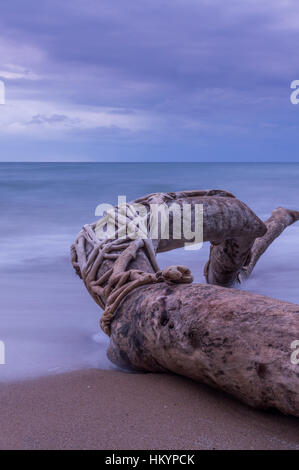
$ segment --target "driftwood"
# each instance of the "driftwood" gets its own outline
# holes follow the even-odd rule
[[[299,306],[263,296],[231,288],[237,282],[241,282],[249,276],[259,258],[275,238],[289,225],[299,219],[299,212],[280,208],[275,210],[265,224],[243,203],[225,191],[212,190],[208,191],[190,191],[150,195],[135,201],[148,209],[146,220],[148,224],[150,204],[155,203],[171,205],[174,201],[180,207],[190,203],[193,212],[196,204],[203,204],[203,241],[211,241],[210,258],[204,269],[208,285],[192,284],[192,276],[188,268],[181,266],[172,266],[160,272],[154,254],[183,246],[185,242],[191,240],[169,238],[156,240],[135,238],[98,239],[97,228],[109,223],[109,214],[98,223],[84,226],[71,249],[73,266],[94,299],[105,310],[100,325],[111,338],[107,356],[118,366],[147,371],[171,371],[228,392],[249,405],[261,408],[274,407],[287,414],[299,415],[299,366],[291,363],[291,344],[299,338]],[[118,229],[120,234],[120,222],[128,224],[136,215],[128,205],[125,219],[118,211]],[[170,234],[174,223],[174,218],[170,223]]]

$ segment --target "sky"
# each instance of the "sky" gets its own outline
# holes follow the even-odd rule
[[[5,104],[0,104],[0,161],[257,161],[298,161],[299,106],[291,103],[291,82],[299,78],[299,0],[7,0],[0,4],[0,79],[5,85]]]

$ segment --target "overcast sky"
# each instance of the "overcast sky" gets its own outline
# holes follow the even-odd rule
[[[2,0],[0,7],[0,77],[6,87],[6,105],[0,105],[0,160],[5,161],[268,161],[298,161],[299,106],[290,103],[290,83],[299,77],[299,0],[7,0]]]

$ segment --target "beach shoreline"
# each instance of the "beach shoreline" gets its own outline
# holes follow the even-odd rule
[[[263,449],[268,450],[299,449],[299,419],[283,415],[277,412],[253,410],[223,393],[179,376],[169,374],[129,373],[118,371],[89,369],[12,383],[0,383],[1,417],[0,449],[57,449],[150,450],[241,449],[248,450]]]

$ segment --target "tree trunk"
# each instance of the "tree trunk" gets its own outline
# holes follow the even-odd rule
[[[289,210],[281,207],[276,209],[275,209],[269,219],[266,220],[265,223],[267,230],[266,234],[262,237],[256,239],[253,245],[250,253],[245,263],[240,272],[239,281],[245,280],[249,277],[255,266],[257,262],[262,255],[270,245],[285,229],[287,227],[299,220],[299,211]]]
[[[265,224],[244,204],[225,191],[196,191],[147,196],[136,202],[147,203],[153,200],[175,200],[178,204],[199,203],[204,205],[204,240],[211,240],[212,246],[209,261],[204,269],[208,285],[181,283],[193,281],[186,267],[172,267],[158,273],[154,257],[155,253],[182,246],[183,240],[159,240],[152,245],[150,240],[98,240],[96,233],[96,224],[85,226],[72,247],[72,261],[78,275],[83,279],[88,290],[98,304],[105,310],[101,323],[102,328],[111,337],[107,356],[117,365],[138,370],[163,372],[168,370],[191,378],[227,392],[249,405],[260,408],[276,408],[284,413],[299,416],[299,366],[291,363],[292,343],[299,339],[299,306],[259,295],[222,286],[230,286],[238,277],[244,279],[244,273],[249,274],[260,256],[285,227],[299,219],[299,213],[280,208],[276,210]]]
[[[169,371],[189,377],[196,381],[224,390],[250,406],[261,408],[276,408],[284,413],[299,416],[299,365],[291,364],[292,342],[299,339],[299,306],[243,291],[209,285],[169,285],[161,284],[138,288],[127,297],[117,312],[113,322],[108,355],[111,361],[122,367],[129,367],[137,370],[156,371]]]

